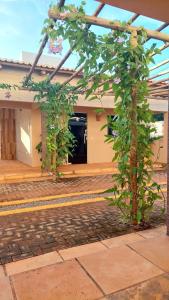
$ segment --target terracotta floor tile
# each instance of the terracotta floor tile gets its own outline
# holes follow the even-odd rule
[[[165,225],[152,229],[141,231],[138,232],[138,234],[145,238],[151,238],[156,237],[160,235],[166,235],[167,230],[166,225]]]
[[[119,292],[109,296],[105,299],[110,300],[137,300],[160,300],[169,299],[169,277],[168,273],[163,275],[159,276],[147,281],[130,288]]]
[[[55,252],[52,252],[37,256],[30,258],[7,264],[6,265],[6,270],[8,275],[11,275],[27,271],[53,264],[57,263],[62,261],[61,257],[59,256],[57,252],[53,251]]]
[[[60,255],[62,256],[64,260],[68,260],[77,257],[79,257],[90,254],[105,250],[106,248],[102,243],[98,242],[94,243],[93,243],[80,246],[74,247],[67,249],[59,251]]]
[[[128,287],[132,285],[143,281],[163,273],[161,270],[142,257],[126,246],[122,246],[120,247],[115,247],[99,253],[94,254],[79,258],[78,259],[83,266],[87,271],[94,279],[106,294],[110,294],[111,293]]]
[[[127,244],[138,241],[143,240],[144,240],[144,238],[136,233],[130,233],[132,234],[121,235],[123,236],[116,237],[109,239],[104,240],[101,242],[109,248],[115,247]]]
[[[146,258],[159,267],[167,272],[169,272],[169,237],[167,236],[161,236],[163,237],[158,237],[150,239],[146,239],[146,240],[134,243],[130,245],[131,247]]]
[[[12,279],[17,297],[17,300],[68,300],[89,300],[100,299],[103,295],[93,282],[79,265],[76,261],[68,261],[66,262],[46,267],[40,269],[19,274],[13,276]]]
[[[0,280],[0,300],[14,300],[12,293],[11,287],[10,285],[9,278],[7,277],[1,277]]]

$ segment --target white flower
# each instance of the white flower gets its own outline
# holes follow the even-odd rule
[[[55,126],[54,125],[50,125],[50,129],[55,129]]]
[[[115,78],[113,82],[116,84],[119,84],[121,81],[121,79],[119,78]]]
[[[117,43],[121,43],[120,44],[124,42],[126,40],[124,38],[120,37],[117,39]]]

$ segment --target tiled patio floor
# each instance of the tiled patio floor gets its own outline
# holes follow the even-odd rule
[[[144,232],[134,233],[92,244],[45,254],[40,256],[8,264],[0,268],[0,299],[3,300],[99,300],[157,300],[169,299],[169,237],[166,236],[166,227],[163,226],[157,229],[149,230]]]

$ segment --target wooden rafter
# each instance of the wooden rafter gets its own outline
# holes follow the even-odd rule
[[[148,70],[152,71],[164,65],[169,63],[169,59],[165,60],[159,63],[153,67]]]
[[[166,90],[159,90],[150,92],[151,95],[161,95],[168,94],[168,89],[164,89]]]
[[[138,32],[142,29],[139,27],[132,26],[130,25],[123,25],[119,22],[117,21],[113,21],[115,22],[106,19],[93,16],[90,16],[86,15],[82,17],[87,24],[96,25],[101,27],[108,28],[114,30],[126,31],[126,30],[130,33],[134,31],[140,33]],[[148,37],[149,37],[169,43],[169,35],[164,33],[153,30],[145,29],[146,32]],[[65,14],[61,13],[57,13],[57,12],[51,9],[50,9],[48,13],[49,17],[55,20],[59,19],[60,20],[65,20],[71,18],[73,15],[73,13],[69,13]]]
[[[169,25],[169,23],[166,23],[162,24],[158,29],[157,27],[156,31],[160,32],[164,29]],[[146,42],[150,40],[152,38],[148,38]]]
[[[154,75],[148,79],[151,80],[161,76],[165,75],[169,73],[169,70],[166,70],[164,71]]]
[[[162,83],[168,81],[169,81],[169,78],[165,78],[167,79],[163,79],[161,80],[155,81],[148,83],[148,85],[149,87],[155,85],[160,84],[158,83]]]
[[[129,19],[128,23],[130,24],[134,22],[140,15],[141,14],[135,14]]]
[[[169,85],[167,84],[163,84],[163,85],[155,87],[156,88],[151,88],[151,91],[153,91],[165,89],[169,88]]]

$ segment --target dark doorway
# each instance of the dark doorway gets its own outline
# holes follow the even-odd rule
[[[72,156],[69,156],[69,162],[73,164],[80,164],[87,163],[87,114],[81,113],[76,113],[71,117],[70,124],[69,122],[70,129],[75,138],[76,142],[72,153]]]

